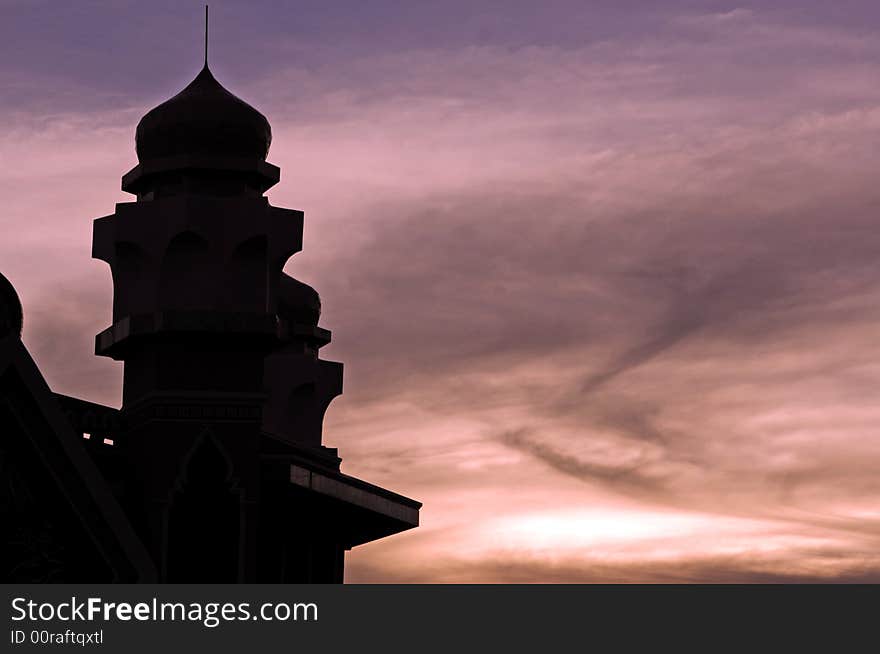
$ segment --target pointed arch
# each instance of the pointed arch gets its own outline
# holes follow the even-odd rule
[[[191,583],[233,583],[239,580],[241,524],[241,492],[233,476],[233,466],[226,451],[209,430],[204,430],[182,463],[179,477],[169,505],[166,544],[166,582]]]

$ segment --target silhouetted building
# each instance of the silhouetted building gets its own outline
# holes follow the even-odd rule
[[[137,197],[94,223],[93,256],[109,263],[114,285],[113,324],[96,337],[96,354],[124,361],[123,406],[119,410],[51,393],[20,340],[21,311],[16,294],[4,277],[0,286],[0,465],[4,482],[0,495],[0,518],[10,534],[1,555],[5,581],[342,582],[345,550],[417,526],[420,503],[341,473],[337,451],[322,444],[322,421],[328,405],[342,390],[342,364],[319,359],[319,349],[330,341],[330,332],[318,326],[321,304],[314,289],[281,272],[286,260],[301,249],[303,213],[271,206],[263,193],[279,181],[279,169],[266,161],[272,134],[267,118],[221,86],[206,66],[182,92],[145,114],[136,130],[137,166],[122,177],[122,189]]]

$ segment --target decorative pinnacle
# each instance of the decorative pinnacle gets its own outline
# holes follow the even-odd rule
[[[204,64],[206,68],[208,64],[208,6],[206,3],[205,10],[205,29],[204,52]]]

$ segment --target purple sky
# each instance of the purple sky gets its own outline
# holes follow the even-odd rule
[[[282,182],[269,193],[271,203],[306,211],[304,249],[285,269],[319,289],[334,342],[323,356],[346,362],[346,392],[328,411],[324,440],[342,450],[344,470],[424,501],[422,528],[351,552],[348,581],[685,581],[880,580],[880,407],[880,148],[880,6],[873,2],[371,2],[211,3],[211,63],[218,80],[266,114],[275,133],[269,160],[282,167]],[[106,264],[90,259],[91,221],[131,198],[119,191],[119,177],[135,163],[134,128],[142,113],[184,87],[200,67],[202,4],[193,2],[0,2],[0,226],[0,268],[19,290],[25,310],[25,340],[55,391],[119,405],[121,365],[92,355],[93,335],[110,324],[112,285]]]

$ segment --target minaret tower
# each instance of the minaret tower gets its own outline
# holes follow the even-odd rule
[[[115,214],[94,220],[93,256],[110,264],[114,284],[113,325],[96,336],[96,354],[124,361],[123,427],[114,444],[126,465],[118,495],[153,558],[161,581],[342,582],[344,551],[356,545],[418,525],[419,503],[340,473],[337,451],[322,445],[321,423],[328,404],[342,389],[342,364],[319,360],[318,349],[330,341],[330,332],[317,327],[321,302],[313,289],[281,272],[287,260],[302,247],[303,213],[271,206],[263,193],[279,181],[279,169],[266,161],[271,139],[270,124],[262,114],[226,90],[210,72],[206,59],[204,68],[186,88],[142,117],[135,134],[138,165],[122,177],[122,189],[136,196],[136,201],[117,204]]]

